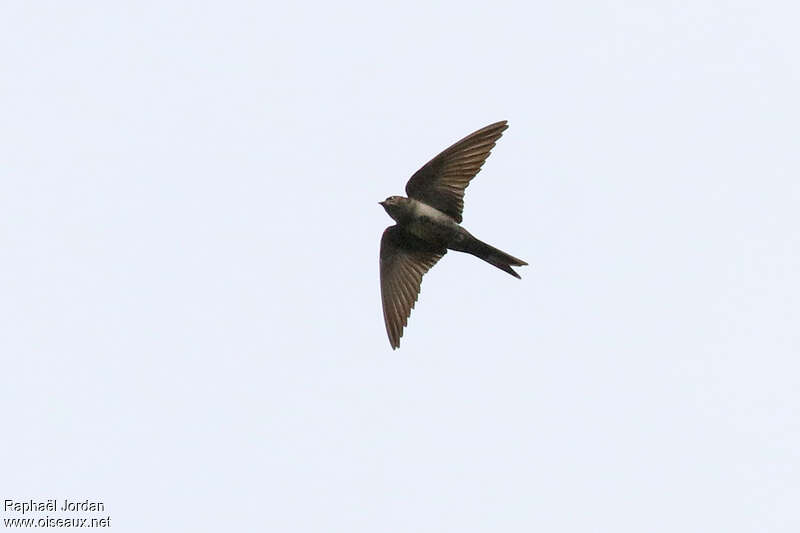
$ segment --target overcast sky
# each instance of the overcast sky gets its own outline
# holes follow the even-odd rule
[[[800,37],[796,31],[800,10],[793,2],[320,2],[4,2],[0,10],[0,307],[1,498],[102,501],[111,517],[113,531],[436,532],[797,532],[800,528],[800,184]],[[530,263],[519,281],[471,256],[450,252],[426,277],[399,351],[391,351],[383,324],[378,277],[378,239],[391,220],[376,202],[403,192],[407,178],[440,150],[480,127],[506,118],[510,125],[465,196],[464,224],[474,235]]]

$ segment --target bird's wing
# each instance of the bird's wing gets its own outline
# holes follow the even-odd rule
[[[470,181],[480,170],[487,157],[507,126],[507,121],[503,120],[485,127],[469,135],[446,149],[422,167],[411,177],[406,186],[406,192],[408,196],[430,205],[454,218],[459,224],[462,219],[463,201],[464,191]]]
[[[380,250],[380,271],[382,302],[385,325],[392,349],[399,347],[401,337],[408,318],[419,294],[422,277],[446,252],[446,248],[437,248],[406,232],[396,225],[387,228],[382,235]]]

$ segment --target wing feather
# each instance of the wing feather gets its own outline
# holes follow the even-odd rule
[[[501,121],[480,129],[457,142],[439,154],[421,168],[411,177],[406,186],[407,195],[430,205],[451,216],[460,223],[462,218],[464,190],[479,171],[503,132],[508,126],[506,121]]]
[[[380,260],[380,269],[382,304],[385,324],[390,343],[394,350],[398,348],[405,326],[419,294],[423,275],[446,253],[446,249],[435,247],[407,233],[396,225],[386,229],[381,239]]]

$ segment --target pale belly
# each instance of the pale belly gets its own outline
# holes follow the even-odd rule
[[[407,230],[416,236],[428,242],[445,245],[453,241],[458,235],[460,231],[460,226],[450,217],[441,212],[436,209],[421,203],[416,203],[414,211],[415,215],[411,222],[407,224]]]

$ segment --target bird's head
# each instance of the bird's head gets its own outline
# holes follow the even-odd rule
[[[398,221],[403,214],[407,199],[401,196],[391,196],[379,203],[394,220]]]

